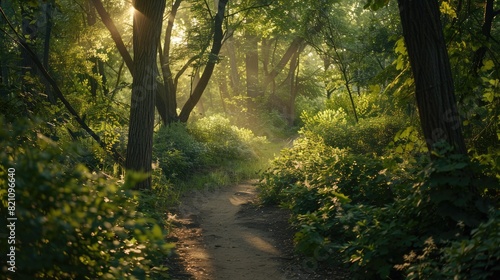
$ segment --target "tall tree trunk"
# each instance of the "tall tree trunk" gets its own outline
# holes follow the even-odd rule
[[[92,98],[96,101],[98,85],[98,82],[96,78],[94,77],[99,73],[98,70],[98,57],[94,56],[96,57],[92,57],[88,60],[92,63],[92,74],[94,75],[85,75],[88,77],[90,86],[90,90]]]
[[[290,126],[294,126],[296,109],[295,105],[296,99],[298,92],[298,79],[299,65],[299,61],[301,50],[300,48],[292,57],[290,63],[289,75],[290,91],[290,96],[288,108],[288,114],[289,114],[287,118]]]
[[[271,50],[271,48],[273,40],[265,38],[263,38],[261,42],[261,51],[262,63],[263,75],[266,76],[269,74],[269,70],[268,70],[270,62]]]
[[[238,64],[234,43],[234,38],[232,37],[227,40],[226,44],[225,44],[229,60],[230,78],[230,83],[233,94],[234,95],[240,95],[241,93],[241,85],[240,76],[238,70]]]
[[[170,50],[171,38],[175,19],[182,0],[175,0],[172,5],[170,13],[168,19],[164,40],[163,49],[160,54],[160,58],[163,80],[165,85],[164,90],[159,92],[164,96],[160,100],[164,102],[165,112],[161,112],[159,113],[165,115],[164,125],[166,125],[170,123],[178,120],[177,111],[177,96],[176,92],[177,90],[173,75],[171,70],[170,63]]]
[[[417,104],[424,135],[430,152],[435,143],[444,140],[454,147],[456,153],[467,154],[461,128],[461,123],[457,108],[450,65],[440,20],[438,1],[434,0],[398,0],[400,14],[404,37],[415,82]]]
[[[133,66],[133,60],[124,43],[119,32],[109,14],[105,9],[101,1],[102,0],[90,0],[94,5],[102,21],[108,30],[117,48],[132,76],[134,75]],[[157,82],[157,86],[156,99],[155,104],[162,120],[165,124],[167,122],[166,109],[165,101],[162,101],[166,95],[161,93],[166,90],[163,84]]]
[[[252,34],[246,36],[246,52],[245,56],[246,76],[247,97],[250,99],[248,103],[249,107],[253,108],[255,104],[255,100],[259,95],[259,85],[258,64],[259,60],[258,51],[258,37]]]
[[[43,11],[44,11],[45,23],[46,24],[45,29],[44,39],[43,58],[43,65],[48,72],[49,70],[49,63],[50,45],[50,41],[52,30],[53,24],[52,15],[54,7],[52,3],[49,1],[41,6]],[[45,85],[46,93],[48,97],[48,101],[52,104],[56,104],[56,97],[54,93],[51,88],[50,84],[44,78],[43,80]]]
[[[31,7],[27,7],[21,3],[21,8],[22,24],[21,31],[24,38],[27,39],[27,43],[33,50],[35,46],[31,43],[38,37],[38,30],[36,24],[36,20],[34,17],[34,13]],[[20,46],[21,56],[21,68],[22,76],[29,72],[34,75],[36,75],[36,67],[34,63],[27,50],[21,47]],[[36,49],[34,53],[37,53]]]
[[[483,65],[483,60],[487,52],[488,48],[486,45],[489,40],[490,40],[491,36],[491,32],[494,18],[499,14],[500,14],[500,10],[494,10],[494,0],[486,0],[484,4],[484,11],[483,24],[481,29],[481,33],[484,41],[482,46],[478,49],[476,51],[474,54],[472,70],[473,74],[477,75],[477,73]]]
[[[209,59],[206,65],[202,75],[192,94],[187,101],[183,107],[179,116],[179,120],[182,122],[187,122],[189,116],[194,108],[201,97],[212,75],[215,66],[219,60],[218,56],[222,46],[223,34],[222,26],[224,18],[225,10],[228,0],[220,0],[218,4],[218,10],[215,16],[214,21],[214,33],[212,46],[211,50],[209,54]]]
[[[228,69],[229,69],[227,60],[222,60],[221,62],[221,66],[219,69],[219,75],[217,80],[219,89],[219,93],[221,101],[221,104],[224,114],[227,114],[226,101],[227,100],[229,100],[230,96],[228,85]]]
[[[95,76],[99,75],[101,76],[102,90],[104,95],[108,95],[109,91],[107,87],[107,80],[106,75],[104,69],[104,63],[97,55],[89,59],[93,65],[92,70],[93,76],[89,76],[92,97],[95,99],[97,96],[98,82]],[[87,16],[87,22],[88,26],[93,26],[97,22],[96,17],[96,9],[93,4],[91,0],[88,0],[86,8]],[[121,37],[118,33],[118,37],[121,38]]]
[[[166,1],[162,0],[134,0],[133,5],[135,9],[133,20],[133,43],[134,47],[133,80],[127,151],[125,167],[130,170],[151,173],[154,118],[155,95],[157,91],[157,84],[156,80],[157,74],[157,49],[159,42],[161,30],[163,14],[166,5]],[[139,183],[134,187],[137,189],[149,189],[151,186],[151,176],[147,179]]]
[[[98,64],[98,71],[102,78],[102,87],[103,93],[104,95],[108,95],[109,93],[107,77],[104,68],[104,62],[100,59],[99,58],[97,62]]]

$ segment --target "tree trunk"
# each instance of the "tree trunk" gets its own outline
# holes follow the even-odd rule
[[[259,60],[258,51],[258,39],[256,35],[247,35],[246,38],[245,67],[246,65],[246,78],[247,96],[249,100],[248,104],[250,108],[255,108],[255,100],[259,95],[259,87],[258,64]]]
[[[241,87],[240,76],[238,70],[238,64],[234,43],[234,39],[232,36],[225,44],[229,60],[230,77],[231,87],[234,96],[235,95],[240,95],[241,93]]]
[[[168,19],[164,40],[163,50],[160,54],[160,59],[163,79],[165,87],[163,91],[160,91],[160,94],[164,95],[161,100],[164,102],[165,112],[159,112],[164,115],[164,124],[167,125],[173,122],[178,120],[177,111],[177,95],[176,93],[177,89],[175,84],[174,79],[170,66],[170,49],[171,37],[176,16],[178,10],[182,1],[183,0],[175,0],[172,6]]]
[[[34,17],[34,13],[30,7],[26,7],[23,5],[21,5],[22,26],[21,30],[23,38],[27,39],[27,44],[31,47],[29,48],[35,49],[35,47],[32,43],[38,38],[38,30],[36,24],[36,20]],[[32,75],[36,75],[36,67],[34,63],[27,50],[21,47],[20,49],[21,55],[21,70],[23,77],[27,73],[31,73]],[[35,51],[35,55],[37,53],[36,49]]]
[[[151,173],[154,118],[155,95],[157,91],[157,70],[156,59],[161,30],[163,14],[166,2],[163,0],[134,0],[133,5],[135,9],[133,20],[133,43],[134,47],[133,80],[131,104],[127,151],[125,167],[130,170]],[[151,186],[151,176],[147,179],[139,183],[134,187],[137,189],[149,189]]]
[[[289,74],[290,92],[290,96],[288,108],[288,114],[289,114],[287,118],[290,126],[294,126],[296,109],[295,105],[296,99],[298,92],[298,79],[299,65],[299,61],[301,50],[300,48],[292,57],[290,63]]]
[[[491,36],[491,32],[494,18],[499,14],[500,14],[500,10],[494,10],[494,0],[486,0],[484,4],[484,14],[483,23],[482,27],[481,32],[484,41],[482,46],[478,49],[476,51],[474,54],[472,71],[475,76],[483,65],[483,60],[485,56],[488,49],[486,45],[489,40],[490,40]]]
[[[281,71],[286,65],[293,55],[301,46],[304,41],[304,39],[300,37],[296,37],[293,41],[281,59],[271,72],[268,74],[264,83],[264,88],[266,88],[268,84],[274,81],[274,79]]]
[[[226,3],[227,5],[228,0],[220,0],[218,4],[218,11],[215,16],[214,23],[214,31],[213,42],[211,50],[209,54],[209,59],[206,65],[202,75],[192,94],[187,101],[183,107],[179,116],[179,120],[186,123],[192,111],[201,97],[212,75],[215,66],[218,62],[219,58],[218,56],[222,46],[223,34],[222,26],[224,18]]]
[[[53,23],[52,16],[53,10],[53,6],[51,2],[47,2],[42,5],[44,11],[45,23],[46,24],[45,29],[44,39],[43,58],[43,65],[48,72],[49,69],[49,64],[50,44],[50,40],[52,31]],[[51,88],[50,84],[44,79],[43,81],[45,85],[46,93],[48,97],[49,102],[54,105],[56,102],[56,98],[54,93]]]
[[[272,42],[274,40],[266,39],[268,38],[263,38],[261,42],[261,49],[262,65],[263,75],[266,76],[269,74],[269,70],[268,69],[270,61],[271,52]]]
[[[94,5],[97,11],[100,16],[102,21],[105,25],[110,33],[113,40],[116,46],[132,76],[134,75],[133,66],[133,62],[132,58],[123,42],[123,41],[113,21],[110,16],[105,9],[101,1],[102,0],[90,0]],[[156,99],[155,104],[163,123],[167,123],[168,118],[166,112],[166,93],[163,92],[167,90],[164,85],[158,82],[157,81],[157,85]]]
[[[400,14],[404,37],[415,82],[417,105],[419,110],[420,120],[430,153],[434,148],[434,144],[444,140],[454,147],[456,153],[467,154],[461,128],[461,122],[458,112],[454,92],[454,88],[450,65],[440,20],[438,1],[434,0],[398,0]]]

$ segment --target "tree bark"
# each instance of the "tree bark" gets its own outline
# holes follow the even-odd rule
[[[256,35],[247,35],[246,40],[247,44],[246,45],[245,59],[246,73],[246,78],[247,96],[249,99],[249,107],[253,108],[255,104],[255,100],[259,95],[259,81],[258,64],[259,60],[258,49],[258,39]]]
[[[296,109],[295,103],[298,93],[298,82],[299,62],[300,54],[302,50],[300,49],[295,52],[290,62],[289,74],[290,92],[290,96],[288,108],[288,114],[289,114],[287,118],[290,126],[294,126]]]
[[[113,21],[110,16],[105,9],[101,1],[102,0],[90,0],[94,5],[103,22],[107,28],[110,33],[112,38],[128,69],[132,76],[134,75],[133,66],[133,60],[122,40],[121,36]],[[163,123],[167,123],[166,106],[166,101],[164,101],[166,94],[163,92],[167,90],[162,83],[157,82],[157,86],[158,90],[155,94],[156,96],[156,102],[155,104]]]
[[[275,77],[279,74],[286,65],[293,55],[301,46],[304,41],[305,40],[301,37],[296,37],[292,42],[287,50],[281,59],[278,63],[271,71],[267,76],[264,83],[264,88],[266,88],[269,83],[273,82]]]
[[[240,76],[238,70],[238,64],[234,43],[234,39],[232,36],[231,38],[227,40],[226,44],[225,44],[229,60],[230,77],[231,87],[234,96],[235,95],[240,95],[241,91],[241,87]]]
[[[131,104],[127,151],[125,167],[130,170],[151,173],[154,118],[155,95],[157,91],[157,84],[156,80],[157,74],[157,49],[159,42],[161,30],[163,14],[165,7],[166,1],[162,0],[134,0],[133,5],[135,9],[133,20],[133,43],[134,47],[133,80]],[[151,176],[147,179],[136,184],[135,189],[147,189],[151,188]]]
[[[424,135],[430,152],[434,151],[434,144],[441,141],[445,141],[455,148],[455,152],[461,154],[467,154],[461,128],[461,121],[458,113],[454,91],[454,87],[449,60],[443,34],[438,3],[436,0],[398,0],[399,9],[404,37],[415,82],[417,104]]]
[[[210,53],[209,54],[209,58],[202,75],[192,94],[187,101],[183,107],[179,116],[179,120],[186,123],[192,111],[201,97],[211,77],[216,64],[217,64],[219,59],[218,57],[220,50],[222,46],[223,34],[222,26],[224,18],[225,10],[228,0],[220,0],[218,4],[218,10],[215,16],[214,21],[214,30],[213,41]]]
[[[175,0],[172,6],[168,19],[164,40],[163,49],[160,54],[160,58],[162,73],[164,84],[164,90],[158,92],[163,95],[162,99],[158,101],[164,102],[164,112],[158,112],[163,116],[165,126],[173,122],[178,120],[177,111],[177,90],[173,75],[170,66],[170,49],[171,37],[176,16],[178,10],[182,1],[183,0]]]
[[[483,37],[484,43],[479,49],[478,48],[474,54],[472,71],[475,76],[483,65],[483,60],[488,50],[486,43],[490,40],[491,36],[491,32],[494,18],[499,14],[500,14],[500,10],[494,11],[494,0],[486,0],[484,4],[484,14],[482,27],[481,29],[481,33]]]

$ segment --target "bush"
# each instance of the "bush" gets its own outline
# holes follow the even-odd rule
[[[75,147],[55,143],[27,125],[10,125],[2,123],[0,131],[0,143],[5,149],[0,150],[0,184],[6,187],[8,178],[15,178],[15,226],[16,268],[15,277],[19,279],[139,279],[159,277],[166,277],[162,262],[171,247],[163,241],[164,231],[154,221],[136,210],[137,205],[136,194],[129,189],[132,185],[143,176],[129,174],[124,183],[95,174],[91,174],[83,165],[71,165],[66,155],[74,153]],[[0,195],[3,207],[12,206],[7,200],[7,188],[1,188]],[[2,263],[3,275],[8,274],[6,263]],[[9,168],[15,168],[15,173],[8,175]],[[6,234],[7,228],[2,228],[2,235]]]
[[[329,250],[354,236],[346,230],[354,227],[360,216],[365,216],[365,210],[372,206],[380,206],[391,202],[393,198],[385,172],[379,172],[382,168],[382,162],[362,156],[351,154],[347,151],[325,145],[321,138],[299,138],[294,144],[292,148],[283,150],[280,156],[274,160],[272,167],[264,174],[259,186],[261,200],[265,203],[279,202],[284,206],[292,210],[292,224],[296,226],[298,230],[295,239],[298,250],[308,255],[312,255],[318,250]],[[356,217],[352,215],[353,205],[361,205]]]
[[[167,180],[174,180],[177,186],[181,185],[189,179],[193,179],[195,174],[202,176],[208,171],[212,173],[225,172],[227,176],[236,179],[242,176],[249,176],[249,171],[255,169],[252,165],[265,156],[265,150],[268,143],[265,137],[256,137],[251,130],[231,125],[229,120],[219,115],[215,115],[197,120],[187,125],[180,123],[173,123],[160,129],[155,135],[153,150],[154,156],[158,161],[160,173],[164,174]],[[205,179],[199,178],[200,183]],[[256,176],[252,172],[251,176]]]
[[[184,124],[180,123],[173,123],[168,126],[162,126],[159,131],[155,134],[153,150],[154,157],[158,160],[160,168],[168,179],[184,179],[195,170],[203,167],[207,162],[207,152],[205,146],[193,137]]]
[[[448,247],[443,249],[443,275],[450,278],[457,279],[479,280],[480,279],[500,279],[500,212],[498,209],[491,211],[489,220],[482,223],[475,229],[471,231],[472,236],[468,239],[454,242]],[[408,271],[413,272],[415,269],[411,266]]]
[[[347,122],[346,118],[346,114],[341,108],[336,111],[329,109],[320,112],[315,115],[311,116],[307,113],[302,114],[303,127],[299,133],[306,135],[309,133],[322,137],[327,145],[344,149],[348,148],[355,153],[362,154],[374,154],[381,155],[387,146],[393,139],[397,132],[403,129],[405,125],[403,119],[398,117],[381,116],[365,118],[361,118],[357,124]]]
[[[406,182],[408,188],[413,189],[407,195],[384,207],[372,210],[372,219],[358,222],[359,226],[355,230],[356,238],[347,243],[344,248],[345,257],[351,264],[352,271],[363,280],[368,275],[379,278],[404,276],[410,279],[470,279],[466,276],[469,271],[464,271],[450,277],[447,261],[458,256],[446,255],[453,251],[449,246],[453,244],[452,248],[461,244],[477,231],[473,229],[487,221],[487,214],[490,207],[498,208],[490,200],[481,195],[487,188],[491,189],[498,188],[498,183],[491,179],[471,175],[481,173],[476,171],[475,164],[469,162],[465,156],[452,154],[452,149],[446,146],[441,146],[433,161],[420,174],[420,178],[414,182]],[[490,262],[478,259],[469,261],[469,266],[485,271],[490,271]],[[493,246],[499,246],[497,237],[483,240]],[[481,253],[482,248],[475,253]]]
[[[292,211],[291,223],[296,227],[295,241],[297,250],[319,261],[342,263],[349,265],[353,277],[359,279],[470,279],[491,279],[497,268],[499,240],[497,230],[496,214],[488,221],[488,212],[492,207],[498,213],[498,178],[483,171],[485,167],[469,160],[466,156],[453,154],[453,149],[442,143],[438,144],[432,161],[408,162],[397,158],[397,152],[386,159],[355,154],[350,150],[334,148],[312,132],[306,132],[295,142],[292,148],[286,149],[273,162],[271,168],[264,173],[260,184],[261,198],[264,203],[279,203]]]
[[[257,159],[259,149],[268,141],[263,137],[255,136],[251,130],[237,127],[232,125],[228,119],[220,115],[215,115],[200,119],[188,126],[188,130],[198,142],[203,143],[206,149],[206,157],[209,164],[214,165],[233,160],[253,160]]]

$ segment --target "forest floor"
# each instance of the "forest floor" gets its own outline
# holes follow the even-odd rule
[[[293,247],[293,233],[288,223],[289,214],[284,210],[274,206],[260,206],[256,204],[257,198],[257,188],[250,182],[212,190],[197,191],[185,195],[175,214],[169,217],[173,225],[168,241],[177,243],[173,257],[169,258],[167,265],[173,279],[217,280],[221,279],[240,280],[252,279],[283,280],[310,279],[349,279],[344,271],[333,269],[320,264],[312,258],[301,258],[294,254]]]

